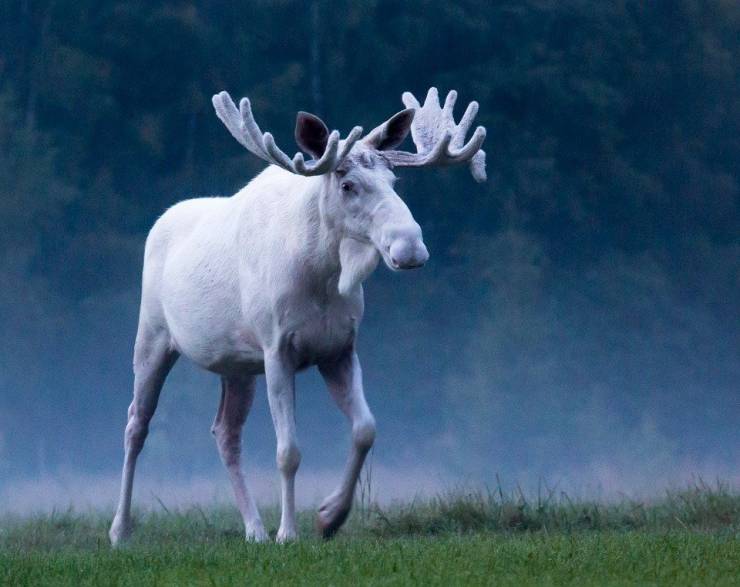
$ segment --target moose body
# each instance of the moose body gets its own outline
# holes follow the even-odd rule
[[[394,188],[393,167],[469,162],[477,179],[483,174],[482,126],[464,147],[461,141],[472,119],[467,112],[459,126],[452,124],[453,91],[441,111],[434,88],[422,108],[405,95],[403,100],[414,107],[402,111],[358,142],[361,129],[356,129],[342,142],[314,116],[300,112],[295,134],[299,145],[317,161],[306,164],[299,153],[291,162],[254,123],[248,101],[242,100],[240,113],[225,93],[213,97],[217,113],[239,142],[272,164],[233,197],[189,199],[173,206],[155,223],[146,242],[139,323],[134,353],[134,398],[129,408],[120,503],[109,534],[114,545],[130,535],[130,507],[136,458],[142,449],[164,380],[180,354],[222,377],[221,401],[212,429],[223,462],[229,473],[248,539],[263,540],[268,537],[241,473],[241,430],[253,401],[256,375],[265,374],[270,408],[277,437],[277,464],[281,474],[282,515],[277,540],[295,539],[294,479],[300,460],[294,417],[294,375],[298,370],[317,365],[333,398],[352,424],[352,447],[342,482],[319,508],[318,526],[327,538],[341,526],[349,512],[358,475],[375,435],[375,421],[364,398],[360,365],[354,346],[364,307],[362,282],[382,259],[390,269],[399,270],[422,266],[428,257],[420,228]],[[420,151],[417,155],[394,150],[410,130]],[[435,130],[424,124],[425,115],[444,122]]]
[[[264,353],[282,344],[296,367],[301,368],[334,357],[351,347],[363,310],[361,286],[344,296],[338,293],[339,265],[339,239],[322,220],[319,201],[326,177],[307,178],[297,177],[271,166],[233,197],[189,200],[176,205],[161,218],[152,230],[146,253],[149,273],[145,274],[143,295],[151,298],[152,315],[170,334],[172,347],[201,366],[222,376],[264,373]]]

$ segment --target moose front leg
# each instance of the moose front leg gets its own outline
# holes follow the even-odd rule
[[[295,476],[301,460],[301,455],[297,444],[295,418],[295,370],[285,358],[278,353],[265,357],[265,371],[269,404],[275,430],[277,442],[276,460],[281,476],[281,520],[276,540],[282,542],[293,540],[297,537],[295,517]]]
[[[358,357],[354,350],[349,350],[335,362],[320,364],[319,369],[335,402],[350,421],[352,428],[352,446],[340,486],[319,507],[317,524],[325,539],[331,537],[345,521],[351,509],[356,484],[366,456],[374,441],[376,428],[374,418],[366,402],[363,390],[361,369]]]

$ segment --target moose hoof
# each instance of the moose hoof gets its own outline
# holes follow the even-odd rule
[[[262,543],[268,541],[269,537],[267,533],[263,527],[258,527],[256,528],[251,528],[246,530],[246,540],[249,542],[255,542]]]
[[[130,524],[123,523],[115,519],[109,531],[109,536],[112,547],[117,547],[122,545],[131,537],[131,528]]]
[[[276,536],[276,542],[280,544],[284,544],[296,541],[297,539],[297,532],[293,529],[288,530],[284,530],[280,528]]]
[[[350,512],[350,506],[336,503],[332,501],[327,500],[318,510],[316,525],[319,532],[324,539],[329,539],[335,534],[346,520]]]

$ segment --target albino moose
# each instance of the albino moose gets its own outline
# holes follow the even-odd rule
[[[221,401],[211,430],[231,481],[248,539],[262,541],[268,537],[241,470],[241,431],[253,401],[256,376],[264,373],[277,442],[277,464],[281,478],[281,517],[277,541],[296,539],[294,481],[301,457],[297,442],[294,409],[294,378],[297,371],[315,365],[321,373],[332,397],[351,423],[352,447],[339,487],[319,506],[317,526],[326,538],[334,535],[349,513],[358,476],[375,436],[375,420],[365,400],[355,341],[364,306],[362,283],[381,259],[393,271],[422,267],[429,257],[418,223],[394,189],[394,168],[469,163],[474,179],[485,181],[484,127],[478,127],[466,144],[465,138],[479,107],[472,101],[457,125],[452,115],[457,93],[452,90],[441,107],[436,88],[430,88],[423,108],[408,91],[401,97],[406,107],[361,139],[362,129],[356,126],[343,141],[314,115],[299,111],[295,131],[297,145],[314,159],[306,162],[300,152],[291,159],[256,125],[248,98],[242,99],[238,110],[226,91],[212,97],[216,113],[236,140],[270,165],[234,196],[190,199],[173,206],[155,223],[146,241],[139,323],[134,352],[134,394],[128,412],[120,499],[109,535],[114,546],[131,535],[130,510],[135,467],[166,376],[180,354],[221,377]],[[396,150],[410,131],[417,153]]]

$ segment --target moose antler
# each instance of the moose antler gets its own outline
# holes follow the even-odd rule
[[[417,153],[402,151],[385,151],[384,154],[394,166],[404,167],[443,166],[453,165],[470,161],[471,173],[476,181],[481,182],[486,181],[485,160],[485,152],[480,148],[486,138],[486,129],[482,126],[478,126],[469,141],[465,144],[465,137],[478,111],[478,103],[474,101],[470,103],[458,124],[454,121],[453,110],[457,97],[457,93],[454,89],[448,93],[443,108],[440,104],[437,87],[431,87],[428,92],[423,107],[410,92],[403,92],[402,101],[406,107],[415,109],[415,115],[411,127],[412,138],[417,148]]]
[[[245,97],[241,99],[238,111],[228,92],[223,91],[213,96],[212,101],[217,115],[235,139],[253,154],[268,162],[298,175],[311,176],[324,174],[335,170],[362,134],[362,127],[354,127],[345,140],[340,141],[339,131],[332,131],[329,135],[324,152],[318,160],[306,164],[302,152],[297,152],[291,160],[275,143],[273,135],[268,132],[262,133],[253,116],[249,99]]]

